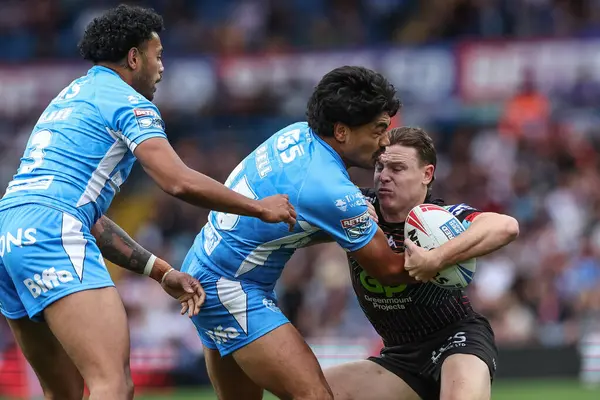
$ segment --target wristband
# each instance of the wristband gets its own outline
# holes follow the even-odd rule
[[[143,274],[147,276],[149,276],[153,268],[155,262],[157,258],[155,255],[151,254],[151,255],[144,269]]]

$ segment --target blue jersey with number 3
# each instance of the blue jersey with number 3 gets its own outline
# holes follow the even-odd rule
[[[304,122],[291,125],[278,132],[262,144],[239,164],[230,175],[225,184],[237,192],[254,199],[260,199],[276,194],[288,194],[298,214],[298,221],[293,232],[289,232],[286,223],[268,224],[258,219],[211,211],[207,223],[197,237],[193,249],[201,264],[222,277],[257,283],[269,287],[274,286],[285,264],[297,248],[301,248],[325,234],[329,236],[347,251],[355,251],[366,245],[374,237],[377,227],[369,218],[366,201],[359,189],[353,184],[339,155],[310,129]]]
[[[43,204],[68,213],[89,225],[93,224],[107,209],[120,186],[127,178],[135,161],[134,150],[144,140],[154,137],[165,137],[164,124],[156,107],[127,84],[113,70],[95,65],[82,77],[74,81],[52,100],[37,122],[30,137],[19,168],[0,202],[0,210],[24,204]]]

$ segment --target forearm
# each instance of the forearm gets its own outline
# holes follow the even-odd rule
[[[409,275],[408,271],[404,269],[404,263],[401,264],[396,263],[383,270],[376,270],[370,271],[365,268],[365,271],[371,276],[376,278],[379,282],[385,286],[395,286],[405,284],[410,284],[423,283],[416,280]],[[404,256],[402,253],[402,259]]]
[[[391,287],[406,284],[410,284],[421,283],[410,276],[408,272],[402,268],[394,268],[389,271],[388,270],[374,269],[367,264],[364,266],[360,264],[357,260],[350,256],[349,255],[348,260],[351,270],[354,268],[357,263],[365,273],[366,272],[367,277],[364,279],[375,279],[380,284],[386,287]]]
[[[257,201],[231,190],[217,181],[205,175],[189,169],[183,181],[183,186],[172,195],[191,204],[212,210],[240,215],[255,217],[260,217],[264,211]]]
[[[161,189],[167,193],[191,204],[212,210],[260,218],[264,212],[260,202],[246,197],[229,189],[222,184],[213,179],[190,168],[182,161],[165,138],[152,138],[142,142],[135,150],[135,155],[145,170]]]
[[[135,241],[121,228],[107,217],[102,216],[92,228],[92,233],[102,254],[106,259],[123,268],[139,274],[143,274],[152,254]],[[156,259],[149,275],[159,282],[170,267],[160,259]]]
[[[487,213],[481,215],[476,218],[468,229],[460,235],[437,248],[433,250],[439,258],[441,267],[458,263],[474,258],[483,256],[499,249],[514,240],[518,235],[518,223],[511,217],[498,214]]]
[[[423,283],[419,281],[418,281],[409,275],[409,273],[405,270],[400,273],[397,273],[391,276],[384,280],[386,285],[389,286],[395,286],[403,284],[412,284]]]

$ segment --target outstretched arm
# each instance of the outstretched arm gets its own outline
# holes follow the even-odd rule
[[[130,99],[124,96],[116,97],[112,94],[98,97],[95,103],[110,127],[110,134],[123,141],[138,160],[148,174],[161,189],[171,195],[194,205],[216,211],[259,218],[268,223],[284,222],[290,225],[291,231],[296,222],[296,213],[287,196],[279,194],[261,199],[249,198],[228,188],[215,180],[188,167],[179,157],[167,139],[164,124],[157,107],[149,101],[141,100],[132,104]]]
[[[103,256],[110,261],[123,268],[136,273],[148,275],[159,283],[168,294],[179,301],[182,305],[181,314],[188,312],[190,317],[197,315],[205,298],[205,294],[199,282],[191,276],[180,272],[171,267],[166,261],[156,257],[135,241],[121,228],[106,216],[102,216],[92,228],[92,235],[96,238],[97,244]]]
[[[135,155],[147,173],[163,191],[175,197],[194,205],[218,211],[259,218],[264,221],[272,223],[283,222],[289,224],[291,232],[296,222],[296,212],[290,203],[287,195],[275,195],[259,200],[249,198],[230,189],[213,179],[186,166],[165,138],[156,137],[146,140],[135,148]]]

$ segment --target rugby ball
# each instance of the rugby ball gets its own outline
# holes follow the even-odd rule
[[[409,213],[406,219],[404,228],[405,238],[409,238],[417,245],[428,250],[436,248],[463,233],[465,229],[461,222],[451,213],[444,208],[440,206],[432,204],[422,204],[413,208]],[[472,259],[448,267],[438,273],[431,282],[443,288],[453,290],[464,288],[470,284],[473,279],[476,268],[476,259]]]

